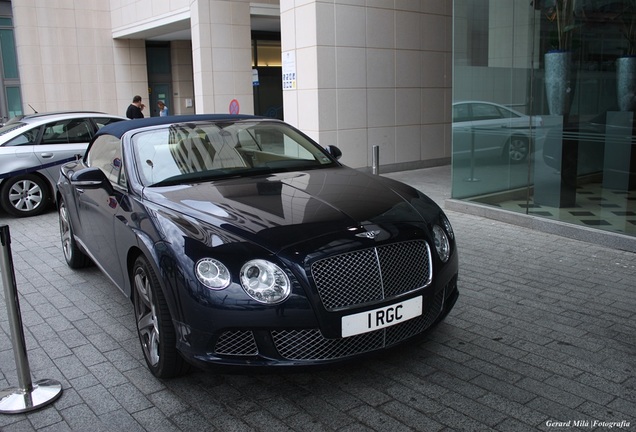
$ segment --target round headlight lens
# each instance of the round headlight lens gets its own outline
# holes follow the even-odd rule
[[[447,217],[443,216],[442,217],[442,223],[450,239],[453,239],[454,237],[454,232],[452,227]]]
[[[207,287],[216,290],[220,290],[229,286],[231,279],[230,273],[226,266],[218,260],[210,258],[203,258],[198,261],[195,266],[195,272],[199,281]]]
[[[255,300],[262,303],[271,304],[282,302],[290,295],[291,289],[291,284],[286,274],[280,267],[273,263],[265,260],[257,259],[249,261],[243,265],[240,274],[240,279],[242,287],[249,296]]]
[[[435,246],[438,255],[442,262],[446,262],[450,256],[450,244],[447,236],[444,230],[440,226],[436,225],[433,227],[433,231]]]

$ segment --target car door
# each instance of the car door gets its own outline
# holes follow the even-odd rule
[[[499,163],[504,147],[511,135],[511,119],[503,115],[497,106],[491,104],[481,103],[472,103],[470,106],[471,126],[474,137],[475,153],[479,156],[493,158],[493,161]]]
[[[474,137],[472,133],[472,123],[470,113],[470,103],[455,103],[452,108],[453,157],[457,159],[467,159],[471,157],[471,149],[474,142]]]
[[[38,145],[34,148],[34,152],[39,161],[41,166],[45,173],[51,180],[56,181],[59,176],[59,166],[64,163],[77,158],[85,153],[87,147],[94,134],[94,127],[89,118],[76,118],[60,120],[48,123],[44,126],[42,136]]]
[[[122,164],[122,156],[120,141],[109,136],[103,136],[104,139],[97,139],[88,152],[86,158],[86,164],[90,167],[97,168],[103,171],[110,183],[97,186],[89,186],[73,185],[77,208],[77,217],[79,224],[78,234],[94,261],[112,280],[120,289],[125,286],[124,281],[125,276],[119,260],[117,231],[121,228],[121,203],[127,200],[125,175]]]
[[[32,170],[40,165],[39,160],[35,152],[42,128],[38,127],[33,127],[0,146],[0,178],[5,177],[14,176],[26,171]]]

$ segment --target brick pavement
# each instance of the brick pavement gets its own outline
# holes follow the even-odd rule
[[[10,225],[13,256],[33,380],[49,378],[62,382],[64,390],[60,400],[40,410],[25,414],[0,415],[1,432],[41,431],[392,431],[438,431],[611,430],[636,430],[636,255],[453,211],[447,213],[456,231],[460,249],[460,297],[453,311],[435,331],[408,346],[361,362],[318,371],[226,374],[195,372],[183,378],[161,381],[149,375],[140,352],[130,304],[95,267],[75,272],[65,266],[59,244],[56,212],[28,219],[12,219],[0,213],[0,225]],[[390,174],[422,188],[439,202],[447,198],[449,170],[444,167]],[[0,290],[0,390],[18,385],[3,294]]]

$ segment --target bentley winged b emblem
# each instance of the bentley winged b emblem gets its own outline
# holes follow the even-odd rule
[[[362,233],[355,234],[355,236],[360,237],[366,238],[373,239],[381,233],[381,231],[379,230],[369,230],[371,231],[360,232]]]

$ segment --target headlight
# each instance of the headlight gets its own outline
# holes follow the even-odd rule
[[[199,281],[207,287],[216,290],[220,290],[226,288],[230,283],[231,279],[229,271],[226,266],[216,259],[208,258],[203,258],[198,261],[195,266],[195,272]]]
[[[438,225],[433,225],[433,231],[435,246],[438,255],[442,262],[446,262],[450,256],[450,244],[447,236],[444,230]]]
[[[291,284],[286,274],[280,267],[275,264],[265,260],[258,259],[249,261],[243,265],[240,274],[240,279],[242,287],[250,297],[259,302],[269,304],[274,304],[284,301],[289,295],[291,291]]]
[[[442,223],[450,239],[453,239],[454,237],[454,232],[450,223],[446,216],[442,216]]]

